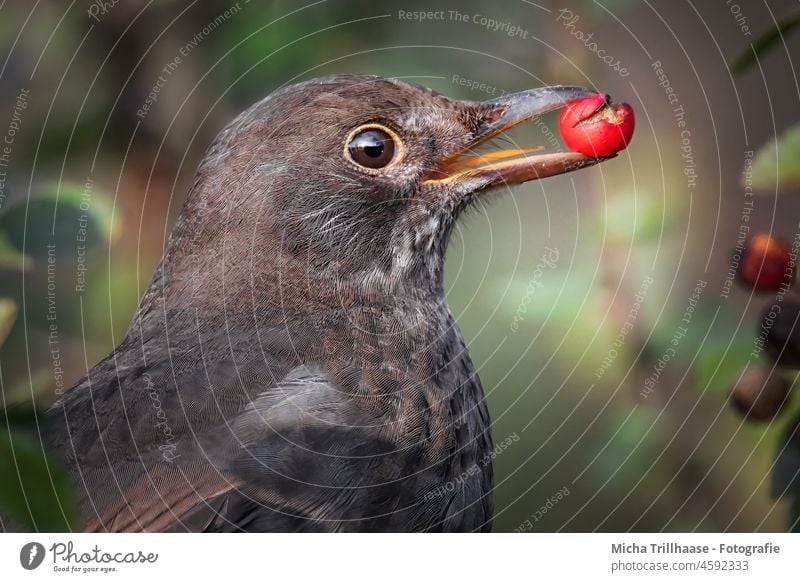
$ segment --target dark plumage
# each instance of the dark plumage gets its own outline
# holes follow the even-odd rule
[[[203,160],[160,265],[122,344],[53,406],[49,442],[67,462],[79,494],[86,531],[486,531],[492,520],[492,468],[484,456],[492,449],[488,411],[480,383],[443,294],[443,257],[454,220],[478,193],[502,183],[514,183],[575,169],[598,161],[576,154],[552,154],[508,161],[510,152],[481,164],[461,154],[513,124],[590,92],[575,88],[553,88],[520,93],[488,103],[453,101],[426,89],[377,77],[340,75],[283,88],[244,112],[219,135]],[[390,162],[379,168],[362,167],[354,158],[377,164],[392,144],[396,148]],[[355,134],[365,150],[348,149]],[[375,135],[391,137],[392,143],[375,143]],[[365,124],[379,134],[363,134]]]

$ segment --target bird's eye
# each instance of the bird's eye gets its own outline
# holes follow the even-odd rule
[[[352,135],[346,147],[348,153],[351,159],[359,165],[371,169],[379,169],[385,167],[395,158],[396,148],[395,137],[383,128],[371,126],[358,130]]]

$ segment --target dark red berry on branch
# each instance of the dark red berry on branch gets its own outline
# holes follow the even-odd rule
[[[740,282],[747,286],[759,291],[777,291],[783,284],[793,284],[794,276],[791,253],[789,247],[767,234],[757,234],[747,240],[737,274]]]
[[[778,369],[773,371],[767,366],[754,366],[745,371],[732,390],[730,397],[733,407],[750,420],[768,420],[776,416],[788,401],[791,387],[789,382]]]

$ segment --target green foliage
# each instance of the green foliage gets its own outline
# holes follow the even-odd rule
[[[731,340],[724,337],[713,338],[704,343],[697,355],[692,368],[697,384],[697,388],[701,391],[712,393],[722,393],[731,389],[748,360],[754,344],[749,328],[748,333]]]
[[[381,39],[381,19],[368,19],[391,11],[384,6],[365,0],[355,0],[344,6],[328,2],[301,4],[280,0],[268,3],[250,3],[242,13],[243,18],[232,18],[214,39],[218,51],[230,52],[226,58],[218,82],[228,90],[234,102],[249,103],[254,96],[263,97],[266,86],[276,88],[287,81],[285,73],[290,70],[295,74],[305,71],[314,72],[305,76],[314,76],[339,70],[345,65],[339,64],[330,72],[318,66],[341,54],[330,47],[338,47],[346,56],[351,46],[354,51],[370,39]],[[348,59],[346,69],[359,70],[374,63],[381,55],[377,53],[362,58]],[[365,19],[363,25],[347,22]],[[384,76],[391,76],[392,72],[381,70]]]
[[[614,193],[606,202],[602,217],[602,226],[609,242],[656,242],[671,225],[673,217],[658,199],[640,192],[624,192]]]
[[[761,147],[756,154],[752,166],[752,187],[763,189],[772,189],[789,186],[800,186],[800,123],[791,127],[774,140],[769,142]]]
[[[0,411],[0,514],[11,521],[11,527],[32,531],[62,531],[75,529],[78,513],[70,481],[62,465],[46,451],[41,436],[47,416],[43,411],[15,406]],[[86,255],[107,242],[112,231],[112,213],[102,198],[93,196],[91,191],[76,185],[48,186],[30,200],[16,203],[0,214],[0,264],[13,269],[36,262],[42,275],[45,271],[43,266],[51,256],[77,255],[79,249]],[[3,387],[3,404],[35,399],[38,386],[49,385],[53,378],[42,370],[35,370],[28,375],[28,382]],[[0,345],[6,339],[16,318],[17,306],[11,298],[0,298]]]
[[[16,303],[12,300],[5,298],[0,298],[0,347],[2,345],[8,335],[13,324],[16,318],[17,310]]]
[[[776,48],[780,42],[800,25],[800,14],[796,14],[785,19],[778,23],[777,27],[768,30],[746,49],[731,63],[730,67],[734,74],[740,75],[746,72],[750,69],[757,63],[759,58],[763,58],[766,54]]]
[[[773,192],[782,188],[800,186],[800,124],[795,124],[784,131],[781,135],[762,146],[755,155],[750,175],[742,176],[743,184]],[[791,423],[781,439],[771,476],[771,495],[776,498],[786,497],[791,500],[788,522],[788,529],[793,532],[800,532],[800,433],[800,415]],[[740,75],[748,71],[770,52],[784,42],[786,36],[800,27],[800,12],[779,21],[777,26],[767,31],[736,58],[731,65],[734,74]],[[735,365],[747,358],[747,353],[753,342],[748,342],[750,346],[746,345],[722,353],[710,351],[699,358],[695,370],[701,383],[706,377],[714,388],[731,384],[736,377],[734,372],[741,369]],[[714,368],[724,372],[713,377]]]
[[[4,409],[0,416],[0,512],[12,520],[14,526],[29,531],[47,532],[72,530],[76,527],[78,512],[70,482],[64,469],[50,454],[46,453],[38,434],[45,416],[40,410],[16,409]]]
[[[657,429],[658,415],[656,411],[641,406],[634,415],[628,410],[614,409],[609,414],[609,421],[605,428],[608,434],[604,438],[590,444],[590,450],[597,456],[590,470],[595,475],[595,479],[601,483],[612,477],[618,483],[634,483],[641,477],[648,463],[657,456]]]
[[[0,268],[15,270],[30,269],[30,261],[26,262],[24,257],[7,239],[0,235]]]
[[[0,217],[0,231],[8,244],[7,248],[39,260],[47,259],[50,248],[57,255],[75,254],[77,247],[83,244],[87,253],[107,242],[112,231],[113,219],[111,209],[103,198],[79,185],[63,184],[59,187],[54,184],[45,187],[27,202],[18,202],[7,209]]]
[[[14,406],[35,401],[42,395],[48,394],[48,391],[52,391],[53,383],[53,375],[51,370],[46,368],[31,370],[30,376],[10,384],[4,385],[5,405],[8,407]]]
[[[111,269],[104,267],[97,269],[93,276],[92,285],[88,286],[84,299],[86,305],[93,305],[93,309],[87,311],[84,316],[84,325],[88,333],[97,338],[104,338],[111,333],[118,334],[123,334],[129,323],[129,314],[134,312],[144,289],[139,289],[137,284],[147,284],[149,280],[149,275],[142,280],[137,280],[137,272],[132,269]]]

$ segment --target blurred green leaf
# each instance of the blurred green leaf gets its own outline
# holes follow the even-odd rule
[[[710,340],[702,345],[692,368],[696,381],[698,390],[714,393],[724,392],[730,390],[737,379],[750,355],[754,345],[752,337],[742,337],[734,339],[729,345],[729,339],[720,339]]]
[[[607,479],[613,475],[615,482],[634,482],[641,478],[648,464],[658,453],[657,429],[658,415],[657,411],[641,407],[632,415],[629,409],[613,408],[606,417],[604,429],[608,436],[589,445],[589,451],[597,451],[597,456],[590,469],[597,479]]]
[[[600,220],[600,227],[609,241],[618,242],[630,242],[634,240],[638,242],[656,241],[670,225],[673,218],[667,208],[663,206],[662,202],[651,196],[640,193],[626,192],[620,192],[608,198],[604,211],[598,215]]]
[[[745,50],[737,56],[731,64],[730,67],[734,74],[739,75],[744,73],[748,70],[756,63],[758,58],[763,58],[770,51],[775,48],[782,39],[783,36],[787,35],[800,25],[800,14],[796,14],[785,19],[778,23],[777,27],[771,28],[763,34]]]
[[[499,301],[504,311],[511,317],[516,316],[520,319],[536,323],[546,318],[559,317],[572,322],[588,290],[593,287],[591,273],[577,272],[568,272],[551,267],[542,259],[538,259],[530,270],[515,273],[511,281],[497,280],[494,285],[496,293],[492,301]],[[547,256],[546,251],[542,256]]]
[[[788,129],[775,140],[771,141],[764,145],[756,152],[752,166],[752,187],[766,189],[773,189],[779,187],[800,185],[800,124],[796,124]]]
[[[13,249],[39,260],[46,259],[50,251],[59,255],[75,254],[78,248],[88,253],[107,241],[113,230],[113,213],[107,201],[95,191],[73,184],[62,184],[60,188],[55,185],[47,186],[27,202],[21,201],[8,208],[0,217],[0,229]]]
[[[707,331],[711,328],[717,330],[720,338],[724,338],[726,333],[734,334],[735,325],[719,317],[715,318],[716,307],[707,302],[702,302],[705,297],[701,296],[691,317],[690,325],[680,320],[686,309],[690,307],[689,303],[677,302],[676,307],[679,311],[673,312],[678,318],[677,320],[666,317],[662,317],[654,322],[647,347],[656,354],[661,355],[670,347],[675,347],[677,360],[688,362],[695,357],[695,353],[704,348],[711,339],[706,337]],[[730,338],[729,334],[724,340],[726,345]],[[674,345],[672,340],[677,341],[678,345]],[[709,292],[706,287],[704,294]]]
[[[13,300],[6,298],[0,298],[0,347],[4,342],[16,318],[17,310],[16,304]]]
[[[23,266],[27,269],[31,268],[33,263],[32,259],[28,258],[24,261],[25,257],[2,236],[0,236],[0,268],[4,268],[16,270],[22,270]]]
[[[126,264],[118,262],[108,269],[97,269],[93,274],[92,284],[87,286],[85,298],[86,304],[94,307],[85,313],[84,325],[93,338],[98,339],[102,338],[113,339],[109,334],[113,329],[115,334],[124,334],[128,325],[127,316],[135,311],[144,290],[138,288],[143,282],[147,284],[147,279],[140,280],[137,272]],[[124,314],[121,318],[120,313]]]
[[[43,368],[39,369],[33,369],[21,379],[10,385],[5,385],[5,402],[6,406],[31,405],[31,402],[40,397],[52,397],[53,377],[52,369],[48,368]]]
[[[54,531],[67,531],[75,529],[78,513],[70,482],[61,464],[44,452],[39,438],[36,434],[34,421],[37,417],[33,412],[4,410],[0,419],[0,476],[0,511],[11,519],[15,526],[31,531],[45,532]],[[42,420],[43,412],[37,416]]]

